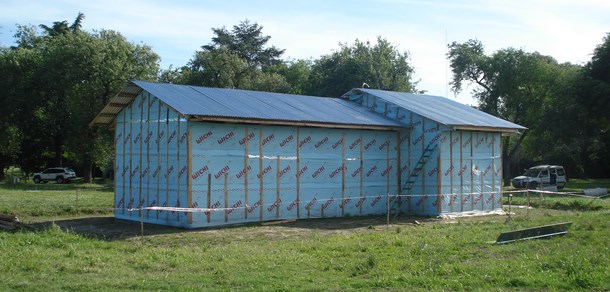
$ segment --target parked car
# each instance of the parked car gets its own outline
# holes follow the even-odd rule
[[[554,165],[540,165],[532,167],[525,171],[525,173],[512,179],[512,185],[516,188],[521,188],[536,189],[542,186],[556,185],[558,189],[564,188],[566,183],[566,174],[564,169],[562,166]]]
[[[33,179],[34,183],[45,183],[49,181],[56,181],[58,184],[67,183],[71,181],[76,178],[75,172],[71,168],[63,167],[56,167],[52,168],[48,168],[41,172],[33,174]]]

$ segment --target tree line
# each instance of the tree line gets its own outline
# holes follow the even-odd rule
[[[113,140],[111,129],[91,128],[87,125],[127,80],[134,79],[211,87],[230,88],[333,97],[366,83],[372,88],[392,91],[417,92],[417,82],[413,80],[414,70],[410,63],[410,55],[382,37],[378,37],[375,43],[356,40],[351,44],[339,43],[338,49],[317,59],[282,59],[285,50],[269,45],[271,37],[264,34],[262,26],[247,20],[231,27],[212,28],[213,36],[209,43],[202,46],[184,66],[159,69],[160,57],[148,45],[131,43],[118,32],[104,29],[88,32],[81,29],[85,15],[80,12],[73,22],[59,21],[49,26],[17,25],[14,47],[0,47],[0,133],[0,177],[9,166],[18,166],[28,174],[51,166],[72,165],[88,183],[94,174],[113,164]],[[503,148],[509,177],[519,168],[538,162],[549,162],[566,165],[569,171],[580,176],[595,176],[608,174],[608,124],[609,40],[607,35],[603,43],[596,48],[593,59],[585,65],[559,64],[551,57],[509,48],[486,55],[480,42],[475,40],[450,44],[448,56],[453,74],[452,91],[459,92],[468,84],[474,84],[473,94],[479,102],[480,109],[530,128],[524,134],[506,139]]]

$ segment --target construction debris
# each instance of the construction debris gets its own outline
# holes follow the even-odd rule
[[[572,223],[570,222],[563,222],[565,223],[560,223],[529,228],[507,232],[501,233],[497,239],[495,244],[501,244],[532,239],[543,238],[558,235],[568,234],[568,229]]]
[[[21,227],[21,224],[19,220],[16,216],[12,215],[10,215],[0,214],[0,228],[7,230],[13,230],[17,229]]]

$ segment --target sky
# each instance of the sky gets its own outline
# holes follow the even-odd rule
[[[407,52],[415,72],[413,80],[418,82],[417,89],[472,105],[477,103],[471,96],[472,87],[468,87],[456,96],[450,89],[451,74],[446,56],[448,44],[454,42],[463,43],[470,39],[478,39],[483,44],[488,55],[498,50],[511,47],[550,56],[562,63],[584,64],[590,60],[594,49],[610,31],[610,0],[351,0],[272,0],[268,1],[248,0],[177,0],[171,1],[149,0],[111,0],[107,1],[81,0],[0,0],[0,46],[13,46],[16,24],[51,25],[56,21],[73,22],[79,12],[84,13],[83,30],[90,31],[105,29],[118,31],[131,42],[147,44],[161,57],[161,69],[184,66],[202,46],[210,43],[213,36],[212,29],[225,26],[228,30],[245,19],[263,26],[263,34],[272,36],[268,44],[286,50],[282,58],[286,60],[307,59],[315,60],[338,49],[340,43],[351,45],[356,40],[375,42],[379,36],[388,40],[401,52]]]

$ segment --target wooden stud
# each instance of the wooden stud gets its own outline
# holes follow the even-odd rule
[[[160,132],[161,122],[160,124],[161,116],[161,102],[159,99],[157,103],[158,104],[157,119],[157,132],[155,136],[154,135],[155,141],[158,139]],[[160,141],[157,141],[157,150],[156,154],[157,160],[157,167],[158,169],[161,165],[161,158]],[[160,175],[157,175],[156,197],[157,202],[161,203],[160,202]],[[157,211],[156,214],[156,219],[159,219],[159,211]]]
[[[280,171],[281,173],[280,164],[280,157],[278,154],[277,158],[277,162],[276,189],[276,199],[274,203],[275,204],[276,214],[276,218],[279,218],[280,214],[280,208],[279,210],[280,203],[279,205],[280,199],[280,189],[281,185],[280,180]]]
[[[364,201],[363,184],[363,175],[364,171],[363,166],[363,145],[364,143],[363,136],[361,133],[360,137],[361,141],[360,146],[360,192],[360,201],[359,214],[362,215],[362,207],[364,204],[363,199]],[[367,99],[367,104],[368,102],[368,97]]]
[[[166,164],[165,169],[165,173],[167,174],[168,173],[169,165],[169,142],[167,138],[167,137],[163,140],[165,140],[166,147],[165,160]],[[169,200],[169,175],[166,175],[165,182],[165,188],[166,202],[168,202],[168,206],[170,205]],[[166,108],[165,123],[165,135],[169,135],[169,107]],[[170,212],[166,212],[166,222],[170,223],[169,222],[169,216]]]
[[[181,197],[181,191],[180,193],[181,188],[180,177],[180,171],[181,167],[180,162],[180,147],[181,149],[180,142],[181,133],[180,120],[180,114],[176,112],[177,118],[177,125],[176,132],[177,130],[176,139],[176,148],[177,146],[176,153],[176,179],[177,185],[176,192],[177,200],[180,201]],[[177,216],[177,221],[180,221],[180,212],[176,212]],[[191,207],[188,203],[188,197],[187,199],[187,203],[186,207],[191,209]],[[168,142],[168,149],[169,147],[169,140]],[[169,172],[168,174],[168,180],[169,178]],[[167,134],[170,135],[170,133]]]
[[[395,200],[398,200],[397,204],[398,208],[398,210],[401,210],[402,197],[401,196],[402,182],[402,178],[401,151],[401,141],[402,135],[400,131],[397,134],[396,149],[397,153],[396,170],[397,184],[397,188],[396,192],[397,196]],[[398,107],[397,110],[398,112]]]
[[[437,209],[437,213],[440,214],[442,213],[442,196],[443,198],[442,190],[441,181],[442,183],[441,171],[442,167],[441,154],[440,148],[441,146],[439,144],[439,152],[437,160]]]
[[[409,130],[407,149],[408,156],[407,157],[407,180],[408,180],[411,174],[411,143],[411,138],[412,132],[413,131]],[[406,197],[407,203],[408,213],[412,214],[413,213],[411,207],[411,190],[413,186],[408,190],[407,195],[407,199]],[[413,124],[413,113],[409,111],[409,124],[411,128]]]
[[[264,190],[263,169],[263,148],[262,144],[263,136],[262,128],[263,127],[259,128],[259,180],[260,186],[259,190],[260,198],[260,206],[259,204],[260,212],[260,221],[263,221],[264,217]]]
[[[495,210],[495,196],[496,198],[495,189],[496,185],[495,183],[496,177],[495,172],[496,174],[495,163],[496,159],[495,158],[495,133],[491,133],[492,137],[491,145],[492,151],[492,166],[491,164],[492,172],[492,183],[491,194],[492,210]]]
[[[186,119],[187,133],[187,157],[186,155],[187,163],[187,168],[186,172],[187,178],[187,203],[190,208],[193,208],[193,202],[192,198],[193,196],[192,181],[193,183],[192,174],[192,159],[193,155],[192,144],[192,133],[189,121]],[[193,223],[192,212],[188,212],[188,223],[191,224]]]
[[[248,217],[248,180],[249,170],[248,172],[249,156],[248,152],[249,150],[249,138],[248,140],[249,131],[248,127],[245,127],[245,135],[244,162],[244,190],[245,200],[244,215],[246,220]]]
[[[210,210],[211,206],[211,173],[208,173],[208,177],[207,192],[207,222],[210,223],[211,219],[211,213],[212,211]]]
[[[421,197],[422,206],[422,214],[425,214],[425,210],[427,201],[426,184],[426,164],[424,163],[422,170],[421,176],[422,180],[422,194],[421,192],[422,198]],[[425,125],[426,120],[422,117],[422,135],[423,135],[421,151],[421,156],[423,156],[425,151]]]
[[[129,183],[129,202],[132,202],[133,198],[133,184],[132,186],[133,180],[131,174],[133,170],[133,124],[133,104],[130,108],[129,127],[129,138],[130,136],[129,145],[129,171],[128,175]],[[129,214],[130,218],[133,214],[130,210]],[[132,207],[133,209],[133,204]]]
[[[143,197],[142,188],[142,180],[143,178],[141,174],[142,172],[142,163],[143,157],[142,153],[143,149],[143,142],[144,137],[143,132],[143,111],[142,107],[140,107],[140,117],[139,121],[140,127],[140,132],[139,155],[138,153],[139,159],[139,164],[138,168],[140,172],[139,177],[139,188],[138,201],[139,199],[138,205],[140,205],[139,215],[143,219],[144,205],[142,202],[142,195]],[[145,94],[143,94],[140,98],[144,99]],[[148,200],[145,201],[148,202]]]
[[[460,212],[463,212],[464,198],[464,191],[463,189],[464,185],[464,181],[463,176],[464,172],[463,171],[461,176],[460,174]],[[459,132],[460,136],[460,162],[459,171],[461,171],[463,164],[463,132],[461,131]]]
[[[455,168],[453,158],[453,131],[449,131],[449,140],[450,160],[450,167],[454,167],[450,174],[449,181],[450,179],[450,197],[449,202],[451,202],[450,207],[450,212],[454,212],[454,207],[455,201],[453,201],[454,192],[453,185],[453,171],[455,171]]]
[[[296,177],[296,199],[297,215],[297,219],[300,219],[300,169],[301,171],[300,164],[300,133],[300,129],[298,126],[296,130],[297,132],[296,136],[297,135],[296,152],[296,166],[297,170]]]
[[[224,212],[225,222],[228,222],[229,206],[229,201],[228,203],[229,198],[228,189],[228,173],[225,173],[224,176],[224,204],[225,208]]]
[[[341,195],[341,215],[344,216],[345,214],[345,186],[346,182],[345,175],[346,170],[345,155],[345,132],[343,132],[342,135],[342,174]]]
[[[150,145],[151,141],[152,140],[148,139],[146,152],[147,166],[149,170],[147,174],[146,193],[146,201],[150,203],[150,182],[151,178],[150,171],[151,173],[150,164]],[[146,126],[147,124],[146,136],[147,138],[150,131],[150,99],[156,98],[153,96],[149,95],[149,99],[147,101],[147,115]],[[150,210],[147,210],[146,217],[148,219],[150,215]],[[157,203],[155,204],[158,204],[158,200]]]
[[[473,145],[474,143],[473,134],[471,131],[470,136],[470,170],[469,170],[471,174],[470,176],[471,180],[470,184],[471,186],[471,203],[472,209],[470,210],[474,210],[474,175],[472,171],[474,168],[473,154],[474,149]]]

